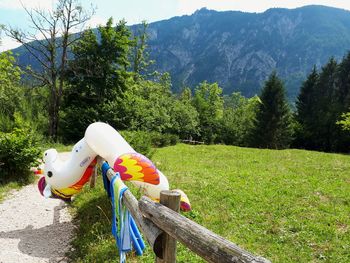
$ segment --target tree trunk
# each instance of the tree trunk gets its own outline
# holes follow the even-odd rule
[[[51,91],[49,105],[49,136],[55,143],[57,140],[58,123],[59,115],[58,117],[59,111],[59,103],[57,91],[56,82],[57,81],[53,81],[52,88],[51,86]]]

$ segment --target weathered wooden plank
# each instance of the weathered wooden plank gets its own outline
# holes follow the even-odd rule
[[[184,143],[195,145],[200,144],[204,144],[204,142],[192,140],[182,140],[183,144]]]
[[[166,233],[165,232],[162,236],[163,254],[163,259],[156,257],[156,263],[175,263],[176,261],[176,239],[175,239]],[[180,206],[180,200],[181,196],[179,192],[166,190],[160,192],[160,203],[163,205],[176,212],[179,212]]]
[[[249,262],[252,263],[266,263],[271,262],[264,258],[255,256],[239,247],[231,242],[218,235],[198,224],[162,205],[154,202],[150,199],[144,196],[139,202],[139,207],[142,213],[159,227],[171,236],[185,245],[194,252],[209,262],[222,263],[230,262],[245,263]]]
[[[162,241],[162,237],[163,231],[160,229],[152,222],[148,219],[142,216],[142,214],[138,206],[138,201],[131,192],[128,190],[124,192],[123,198],[123,202],[130,212],[134,219],[137,225],[140,229],[143,235],[151,247],[156,256],[163,259]],[[107,170],[107,176],[109,180],[116,175],[112,169]]]

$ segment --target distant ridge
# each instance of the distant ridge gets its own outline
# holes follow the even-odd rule
[[[236,91],[240,91],[247,96],[252,96],[259,92],[261,85],[274,68],[283,79],[287,87],[288,96],[292,99],[296,96],[301,82],[314,65],[321,67],[332,56],[340,60],[350,49],[350,12],[342,9],[317,5],[311,5],[294,9],[276,8],[269,9],[262,13],[248,13],[237,11],[214,11],[203,8],[190,15],[186,15],[152,23],[149,27],[150,38],[149,42],[151,58],[155,60],[154,69],[161,72],[167,71],[171,73],[174,91],[178,91],[184,86],[193,87],[203,80],[211,82],[217,81],[227,94]],[[33,64],[33,59],[29,57],[24,48],[20,47],[12,51],[19,54],[20,64]],[[138,25],[130,27],[135,30]]]

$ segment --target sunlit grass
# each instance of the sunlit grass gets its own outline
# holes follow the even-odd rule
[[[47,150],[48,149],[53,148],[57,150],[59,152],[70,152],[72,149],[73,145],[67,145],[60,143],[49,142],[45,142],[45,143],[41,145],[41,148],[43,152]]]
[[[274,262],[350,262],[350,156],[298,150],[287,150],[279,151],[243,148],[228,146],[198,146],[178,145],[157,150],[152,159],[160,170],[168,177],[172,188],[180,188],[188,194],[194,210],[186,215],[190,218],[255,254],[263,256]],[[75,262],[118,262],[118,253],[110,232],[110,205],[99,182],[98,187],[90,192],[87,188],[73,203],[79,225],[78,234],[74,242],[75,251],[71,256]],[[178,250],[178,262],[201,262],[199,258],[180,246]],[[128,258],[130,262],[155,262],[149,249],[145,256]]]

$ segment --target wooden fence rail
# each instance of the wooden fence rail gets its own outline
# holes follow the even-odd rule
[[[156,256],[156,262],[174,263],[176,260],[176,240],[182,243],[202,258],[209,262],[218,263],[234,262],[239,263],[269,263],[270,261],[262,257],[256,256],[242,249],[233,243],[214,233],[202,226],[181,215],[177,212],[179,205],[179,195],[171,191],[162,191],[161,196],[161,203],[156,203],[147,197],[143,196],[139,202],[128,189],[124,192],[123,201],[126,206],[134,218],[143,235],[151,247]],[[109,169],[107,173],[108,178],[111,179],[115,174],[113,170]]]
[[[205,143],[201,141],[197,141],[195,140],[190,139],[188,140],[182,140],[183,143],[195,145],[199,144],[203,144]]]

